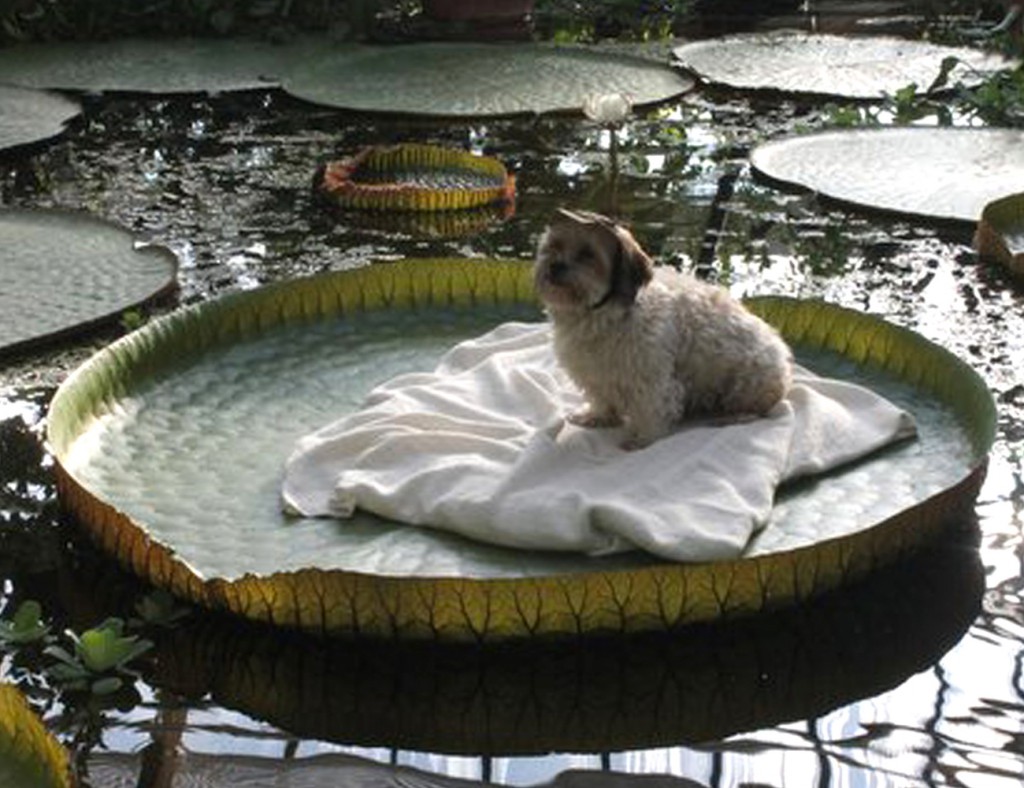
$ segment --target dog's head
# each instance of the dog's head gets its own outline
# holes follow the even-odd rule
[[[610,303],[632,304],[639,290],[653,277],[653,263],[629,231],[605,216],[590,212],[559,209],[555,218],[540,240],[534,272],[535,285],[539,296],[549,307],[595,309]]]

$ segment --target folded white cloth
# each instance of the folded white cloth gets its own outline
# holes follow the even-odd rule
[[[397,521],[449,530],[477,540],[521,548],[602,554],[638,548],[675,561],[703,561],[737,557],[769,516],[776,487],[781,481],[833,468],[916,432],[912,416],[864,387],[799,371],[792,392],[766,417],[729,424],[693,423],[642,450],[621,450],[622,429],[583,429],[565,423],[564,415],[582,405],[582,397],[554,361],[549,324],[507,323],[480,337],[459,344],[444,357],[434,372],[401,375],[373,390],[361,409],[299,441],[286,466],[282,493],[286,512],[307,516],[350,517],[357,507]]]

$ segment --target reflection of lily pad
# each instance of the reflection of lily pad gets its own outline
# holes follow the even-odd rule
[[[495,116],[580,110],[586,98],[592,94],[619,92],[629,94],[634,104],[645,104],[668,100],[689,90],[693,82],[654,61],[606,52],[531,44],[420,43],[408,45],[352,48],[308,60],[291,74],[283,87],[295,96],[315,103],[355,110],[441,116]]]
[[[77,102],[60,95],[36,90],[0,85],[0,150],[44,140],[60,134],[68,121],[79,114],[81,109]]]
[[[824,132],[782,139],[760,145],[750,154],[753,167],[761,176],[817,192],[827,197],[861,207],[936,220],[976,221],[988,201],[1019,191],[1024,179],[1024,131],[1003,129],[889,128]]]
[[[11,788],[56,788],[71,785],[70,772],[67,754],[51,735],[28,705],[18,689],[12,685],[0,683],[0,785]]]
[[[682,66],[708,82],[746,90],[767,90],[869,99],[879,99],[912,83],[924,92],[940,74],[944,58],[955,57],[961,62],[950,74],[950,81],[977,82],[988,72],[1010,67],[1014,64],[1003,57],[971,49],[942,46],[928,42],[886,37],[852,37],[785,31],[765,34],[746,34],[687,43],[675,48],[672,53]]]
[[[1018,193],[993,201],[984,207],[975,236],[975,244],[980,254],[997,260],[1016,276],[1024,280],[1024,193]]]
[[[475,235],[510,218],[514,212],[514,204],[499,204],[470,210],[421,212],[345,211],[338,209],[335,214],[343,224],[356,228],[361,232],[373,231],[391,236],[396,235],[427,238],[458,238]]]
[[[175,285],[176,260],[168,250],[158,247],[135,249],[132,235],[121,227],[87,215],[63,211],[12,210],[0,210],[0,342],[0,353],[21,349],[32,344],[81,331],[118,316],[124,311],[158,296]]]
[[[163,40],[124,39],[98,42],[67,42],[48,44],[29,44],[0,48],[0,72],[7,83],[39,88],[56,88],[89,91],[125,91],[163,93],[241,90],[275,86],[293,61],[310,56],[327,43],[315,39],[277,45],[266,42],[241,40],[187,39]]]
[[[845,474],[796,488],[745,559],[708,564],[665,564],[635,553],[599,559],[501,549],[364,515],[340,527],[335,521],[287,519],[280,511],[280,478],[286,456],[296,438],[354,408],[372,385],[401,371],[429,368],[449,346],[502,320],[536,315],[529,264],[515,262],[415,260],[288,282],[193,307],[156,321],[102,351],[67,380],[52,402],[48,423],[62,498],[104,546],[139,573],[180,596],[256,619],[314,630],[410,638],[495,639],[544,634],[673,628],[697,620],[750,613],[815,595],[892,560],[921,541],[973,499],[992,437],[995,410],[987,386],[970,368],[918,336],[864,315],[812,302],[768,298],[755,307],[790,339],[913,410],[922,438]],[[822,492],[845,503],[843,516],[817,498]]]
[[[433,752],[511,756],[552,752],[610,752],[715,740],[743,731],[819,716],[843,704],[890,689],[938,660],[962,635],[977,614],[985,579],[977,553],[946,545],[916,557],[909,566],[892,566],[851,587],[791,610],[702,629],[698,638],[682,633],[662,636],[459,648],[374,641],[330,641],[304,636],[268,638],[263,628],[202,615],[158,637],[155,673],[146,677],[157,686],[191,697],[210,696],[219,704],[281,727],[294,735],[349,744]],[[800,669],[793,670],[794,655],[799,655]]]

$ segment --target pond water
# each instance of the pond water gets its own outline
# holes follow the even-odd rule
[[[908,326],[967,360],[988,382],[1000,406],[998,436],[975,512],[934,549],[855,586],[785,613],[660,636],[533,647],[452,649],[317,640],[194,613],[173,629],[157,631],[136,699],[99,708],[45,702],[46,687],[36,687],[47,724],[75,750],[91,785],[591,785],[595,786],[886,785],[1016,786],[1024,780],[1024,635],[1021,447],[1024,436],[1024,295],[1007,276],[973,254],[970,226],[937,227],[851,212],[756,182],[745,163],[752,143],[823,122],[821,105],[700,93],[634,117],[620,137],[620,177],[613,188],[608,165],[609,132],[572,118],[414,123],[309,107],[274,91],[208,97],[86,97],[86,115],[60,141],[0,160],[0,204],[78,207],[109,217],[176,251],[181,261],[179,305],[295,276],[402,257],[529,257],[555,205],[617,211],[656,258],[726,284],[737,294],[772,293],[825,298]],[[58,512],[51,462],[42,444],[46,403],[65,374],[118,332],[4,362],[0,372],[0,596],[6,605],[37,598],[58,625],[84,629],[110,614],[127,615],[143,589],[98,554]],[[309,187],[316,165],[365,144],[403,140],[451,144],[499,156],[519,177],[516,214],[470,235],[451,237],[331,212],[313,198]]]

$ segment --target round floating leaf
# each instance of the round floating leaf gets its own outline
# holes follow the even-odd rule
[[[389,146],[367,146],[353,156],[326,164],[318,187],[341,207],[377,211],[456,211],[482,207],[500,202],[512,207],[515,196],[515,180],[499,160],[461,150],[426,144],[407,143]]]
[[[760,176],[815,191],[829,198],[866,208],[936,220],[977,221],[988,201],[1019,191],[1024,179],[1024,130],[994,129],[898,128],[832,131],[785,138],[760,145],[751,152],[751,163]]]
[[[880,99],[913,83],[924,93],[942,73],[946,58],[956,58],[958,63],[947,76],[947,85],[959,80],[969,84],[981,81],[985,73],[1012,67],[1015,63],[1000,56],[972,49],[943,46],[928,42],[886,37],[854,37],[783,31],[766,34],[745,34],[688,43],[675,48],[672,53],[682,66],[708,82],[746,90],[768,90],[863,99]]]
[[[6,353],[91,328],[164,293],[175,286],[176,261],[172,253],[161,247],[135,248],[132,234],[117,225],[87,215],[63,211],[12,210],[0,210],[0,353]]]
[[[426,369],[452,344],[507,319],[537,318],[530,266],[522,262],[417,260],[346,271],[279,284],[181,310],[114,343],[77,370],[57,392],[48,415],[48,434],[57,464],[60,495],[105,549],[157,585],[196,602],[253,618],[320,632],[463,640],[516,638],[545,634],[670,629],[696,621],[754,613],[816,595],[886,564],[929,537],[972,502],[994,434],[995,412],[989,389],[971,368],[917,335],[862,314],[823,304],[773,298],[751,304],[815,361],[815,370],[856,377],[914,412],[921,438],[888,451],[849,474],[839,473],[787,490],[773,519],[740,560],[703,564],[670,564],[632,553],[600,559],[503,549],[364,515],[346,523],[288,518],[280,512],[280,485],[284,462],[297,438],[355,408],[372,385],[403,371]],[[841,511],[827,501],[843,500]]]
[[[157,93],[212,92],[263,88],[277,86],[281,77],[295,62],[329,46],[325,39],[304,39],[280,45],[260,41],[211,39],[121,39],[98,42],[67,42],[47,44],[29,44],[0,48],[0,72],[7,83],[38,88],[56,88],[89,91],[123,91]]]
[[[980,254],[997,260],[1017,277],[1024,278],[1024,193],[1018,193],[993,201],[984,207],[975,237],[975,244]]]
[[[63,788],[71,785],[70,771],[67,753],[49,733],[27,703],[17,688],[9,684],[0,683],[0,785],[16,788]]]
[[[45,140],[62,133],[67,122],[79,114],[81,110],[79,103],[60,95],[43,91],[0,85],[0,149],[9,148]]]
[[[588,96],[618,92],[629,94],[634,104],[654,103],[675,97],[692,88],[692,81],[653,61],[604,51],[531,44],[424,43],[398,46],[353,48],[310,59],[295,69],[284,83],[285,90],[300,98],[321,104],[355,110],[438,116],[498,116],[580,110]]]

